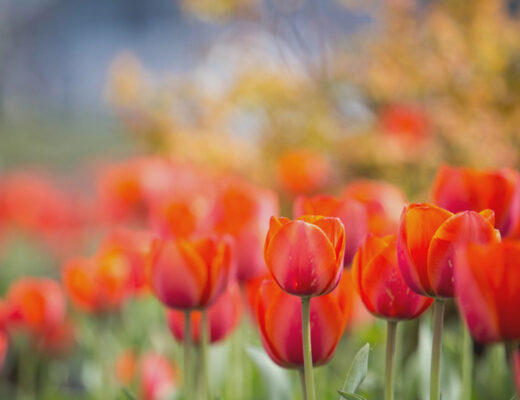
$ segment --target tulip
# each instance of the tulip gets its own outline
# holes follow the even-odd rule
[[[417,106],[404,104],[394,104],[382,109],[380,116],[380,123],[383,133],[389,136],[402,140],[404,144],[415,145],[426,139],[430,133],[430,124],[426,113]]]
[[[120,354],[116,360],[115,367],[115,376],[118,382],[123,385],[127,386],[131,384],[135,377],[137,366],[138,361],[136,355],[134,351],[129,349]]]
[[[59,284],[51,279],[43,278],[21,278],[13,283],[9,288],[6,295],[6,300],[9,308],[10,316],[9,325],[16,328],[20,328],[36,337],[43,334],[48,331],[63,323],[65,319],[66,307],[65,297]]]
[[[109,259],[99,259],[92,257],[93,258],[73,259],[69,260],[65,265],[62,272],[62,279],[64,287],[73,304],[81,310],[91,313],[103,313],[111,311],[119,310],[124,302],[133,291],[133,284],[132,273],[127,264],[120,262],[113,262]]]
[[[368,232],[368,214],[364,205],[359,201],[349,198],[340,199],[333,196],[321,195],[310,197],[301,196],[297,197],[294,203],[293,212],[294,216],[299,217],[303,215],[320,215],[330,217],[339,217],[345,228],[345,248],[344,265],[346,266],[351,264],[355,253],[360,245],[363,241]]]
[[[410,289],[402,277],[397,261],[396,244],[396,236],[392,235],[380,238],[370,234],[358,251],[354,259],[352,271],[356,288],[368,310],[377,317],[387,319],[387,342],[385,388],[385,400],[393,400],[393,387],[397,322],[418,317],[430,306],[433,300],[417,294]]]
[[[263,246],[265,237],[269,227],[268,221],[270,216],[278,213],[278,199],[274,192],[256,187],[250,184],[236,180],[222,181],[223,188],[219,190],[210,213],[211,225],[215,232],[219,234],[229,234],[235,239],[236,245],[237,271],[237,278],[242,282],[262,276],[267,272],[263,256]]]
[[[342,192],[342,198],[355,200],[362,203],[365,207],[368,218],[369,232],[379,236],[384,236],[396,233],[399,223],[400,214],[405,204],[405,197],[399,189],[389,183],[362,179],[351,182]]]
[[[142,356],[139,365],[139,376],[141,396],[142,400],[160,400],[172,397],[176,390],[176,383],[177,379],[175,370],[166,358],[158,354],[152,353],[147,353]]]
[[[518,236],[520,232],[520,176],[517,171],[506,168],[495,170],[480,170],[469,168],[459,168],[443,165],[438,171],[432,187],[432,198],[434,203],[454,213],[467,210],[480,211],[484,209],[490,209],[494,211],[496,220],[496,225],[503,236]]]
[[[456,268],[456,294],[459,307],[473,338],[481,343],[520,340],[520,322],[517,309],[520,302],[520,270],[519,266],[520,246],[520,241],[507,239],[502,242],[483,246],[475,244],[468,245],[457,257]]]
[[[210,306],[206,311],[209,324],[209,343],[216,343],[226,338],[237,326],[240,320],[242,313],[242,301],[240,289],[237,283],[231,282],[225,292],[219,298],[214,305]],[[171,309],[167,311],[167,318],[170,330],[176,339],[181,342],[184,340],[184,313]],[[195,311],[191,313],[192,341],[196,344],[201,344],[201,329],[202,311]]]
[[[150,284],[158,299],[168,307],[184,311],[185,327],[184,365],[185,371],[185,398],[191,398],[191,311],[198,309],[203,309],[215,303],[225,290],[229,283],[235,276],[235,263],[233,255],[233,241],[228,235],[220,238],[210,237],[191,240],[181,239],[156,240],[153,244],[150,256]],[[204,326],[202,331],[207,332]]]
[[[431,400],[438,400],[440,396],[440,361],[442,341],[442,328],[445,303],[444,299],[454,297],[454,274],[455,256],[458,249],[465,244],[472,243],[488,244],[500,241],[499,236],[493,227],[494,221],[494,213],[490,210],[484,210],[480,214],[474,211],[466,211],[455,214],[433,205],[423,203],[409,205],[403,210],[397,242],[397,249],[399,266],[404,279],[410,288],[419,294],[437,298],[434,304],[434,335],[433,339],[430,396]]]
[[[8,343],[8,337],[6,333],[2,331],[0,331],[0,371],[1,371],[5,361],[5,358],[7,354],[9,344]]]
[[[290,294],[303,297],[320,296],[333,290],[337,285],[341,276],[343,264],[345,247],[345,230],[339,218],[315,216],[304,216],[292,221],[284,217],[278,218],[272,216],[264,248],[265,261],[273,277],[283,290]]]
[[[318,153],[304,149],[294,149],[286,152],[281,155],[278,161],[277,170],[277,179],[281,186],[287,191],[294,194],[301,193],[309,193],[314,191],[325,185],[329,179],[331,174],[331,167],[329,162],[325,157]]]

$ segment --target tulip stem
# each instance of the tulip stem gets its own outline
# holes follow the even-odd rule
[[[209,328],[207,312],[206,310],[202,310],[201,327],[201,350],[202,368],[203,380],[204,394],[207,399],[211,399],[211,394],[209,380],[208,358],[209,344]]]
[[[473,349],[472,340],[468,329],[463,322],[463,329],[462,370],[462,393],[461,400],[471,400],[472,382],[472,375],[473,353]]]
[[[191,321],[191,311],[189,310],[184,313],[185,318],[184,325],[184,374],[184,396],[186,400],[191,400],[193,391],[192,392],[191,361],[192,342]]]
[[[305,380],[305,376],[304,371],[301,367],[298,371],[299,375],[300,383],[301,384],[302,396],[303,400],[308,400],[307,397],[306,387]]]
[[[440,367],[442,348],[442,341],[443,325],[445,305],[445,301],[437,298],[434,302],[434,315],[433,330],[434,328],[433,336],[430,378],[430,400],[440,400]]]
[[[315,400],[315,391],[313,373],[311,339],[310,312],[310,305],[311,297],[301,297],[302,308],[302,339],[303,345],[304,367],[304,372],[306,392],[306,400]]]
[[[385,378],[385,400],[393,400],[394,396],[394,368],[395,362],[396,344],[397,322],[388,320],[387,325],[386,353]]]

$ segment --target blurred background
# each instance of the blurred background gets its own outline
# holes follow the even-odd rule
[[[31,207],[23,202],[39,199],[53,211],[48,219],[67,219],[67,230],[52,238],[62,246],[49,254],[47,248],[18,230],[3,235],[0,256],[0,286],[3,294],[16,277],[30,274],[61,279],[57,267],[71,254],[84,254],[95,249],[108,227],[100,227],[93,199],[104,193],[99,184],[100,169],[134,157],[160,156],[206,169],[204,174],[229,173],[279,193],[282,214],[289,215],[296,194],[339,193],[344,185],[357,177],[381,179],[400,187],[409,200],[427,200],[432,179],[440,164],[518,168],[520,164],[520,0],[109,0],[0,0],[0,174],[5,182],[17,183],[11,203],[21,208],[19,226],[31,225]],[[149,336],[142,324],[159,333],[164,323],[155,301],[142,301],[116,321],[90,323],[84,315],[74,315],[81,334],[82,351],[70,360],[53,362],[42,399],[79,398],[102,387],[102,370],[83,360],[99,359],[98,325],[108,324],[113,333],[104,339],[116,352],[131,344],[138,347],[149,339],[155,349],[179,357],[179,348],[170,349],[168,332]],[[350,357],[365,340],[384,341],[380,325],[353,339],[345,350]],[[11,358],[2,376],[15,384],[23,377],[17,362],[24,353]],[[496,356],[478,374],[496,371],[498,376],[507,376]],[[331,375],[340,383],[345,365],[339,360]],[[446,342],[455,360],[457,341],[448,332]],[[489,393],[499,394],[505,380],[495,379]],[[417,378],[420,383],[408,389],[418,398],[424,377]],[[238,398],[236,390],[232,384],[224,398]],[[412,335],[430,335],[415,325]],[[414,364],[428,355],[424,345]],[[242,336],[252,335],[252,326],[242,328]],[[214,358],[237,356],[221,350]],[[250,383],[261,380],[248,369]],[[85,232],[83,227],[95,219],[95,227]],[[9,386],[0,385],[0,393],[11,393]],[[68,205],[66,218],[62,214],[64,197]],[[81,239],[70,233],[74,229],[82,230]],[[21,400],[34,398],[22,389]],[[37,181],[20,179],[19,171]],[[126,185],[120,196],[130,196]],[[368,389],[376,381],[368,377]]]

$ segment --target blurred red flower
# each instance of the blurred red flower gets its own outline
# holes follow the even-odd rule
[[[294,149],[286,152],[281,155],[278,161],[277,168],[277,179],[282,188],[289,192],[294,194],[303,193],[309,193],[321,188],[329,181],[331,173],[331,167],[329,161],[322,155],[314,151],[303,149]]]
[[[417,144],[430,136],[431,131],[430,122],[427,115],[424,110],[415,105],[399,104],[393,104],[382,109],[379,115],[379,119],[382,131],[386,135],[396,138],[407,144]]]
[[[240,289],[236,282],[231,282],[225,291],[214,304],[207,309],[207,313],[209,326],[209,338],[211,344],[225,339],[237,326],[240,321],[242,314],[242,299]],[[180,342],[184,342],[184,312],[175,310],[167,310],[167,319],[170,330],[176,339]],[[191,312],[192,336],[192,341],[197,344],[200,342],[200,327],[202,314],[199,310]]]

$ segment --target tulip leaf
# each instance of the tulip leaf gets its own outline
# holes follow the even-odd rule
[[[341,395],[345,398],[343,392],[351,395],[355,393],[355,392],[366,377],[368,369],[368,362],[370,347],[367,342],[356,354],[352,363],[348,371],[343,387],[341,391]]]
[[[129,400],[136,400],[136,397],[132,394],[125,388],[123,388],[122,391],[122,393],[124,397],[124,399]]]
[[[338,392],[341,396],[343,399],[352,400],[367,400],[364,397],[355,393],[348,393],[341,390],[338,390]]]
[[[261,348],[257,347],[247,346],[246,351],[260,372],[266,384],[269,394],[268,398],[274,400],[288,400],[292,398],[290,379],[287,371],[275,364]]]

